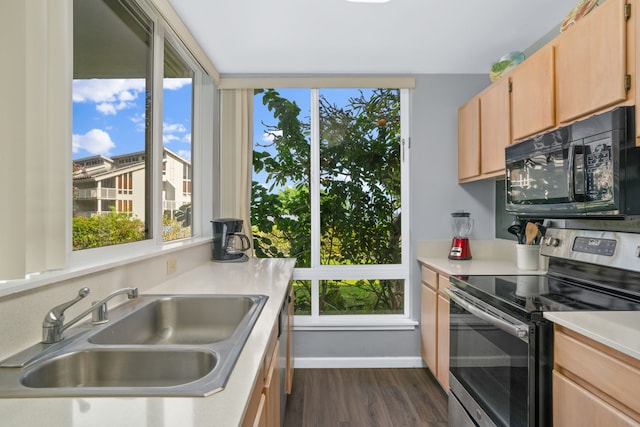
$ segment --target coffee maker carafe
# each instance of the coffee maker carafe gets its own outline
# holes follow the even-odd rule
[[[241,233],[243,225],[243,221],[239,219],[227,218],[222,218],[211,221],[213,227],[212,260],[218,262],[242,262],[248,260],[247,256],[244,252],[251,248],[249,239],[246,235]]]
[[[470,217],[470,213],[461,211],[458,211],[451,214],[451,224],[453,236],[451,249],[448,258],[454,260],[468,260],[472,258],[469,243],[469,237],[473,228],[474,222]]]

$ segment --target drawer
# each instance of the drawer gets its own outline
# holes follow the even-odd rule
[[[637,427],[639,424],[631,418],[602,400],[564,376],[553,371],[553,394],[554,398],[553,423],[554,427],[575,426],[594,426]]]
[[[439,289],[438,288],[438,273],[434,271],[423,265],[421,267],[421,280],[435,290]]]
[[[556,326],[554,344],[554,362],[557,369],[564,373],[570,373],[634,411],[640,414],[640,401],[637,397],[638,384],[640,384],[640,362],[594,341]]]
[[[439,293],[446,296],[444,292],[444,290],[450,286],[450,282],[448,276],[444,276],[442,274],[438,276],[438,289]]]

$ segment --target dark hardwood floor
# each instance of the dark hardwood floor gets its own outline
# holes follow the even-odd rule
[[[292,394],[288,398],[284,423],[284,427],[358,427],[362,426],[397,427],[416,427],[447,426],[447,399],[445,394],[427,369],[299,369],[295,370]]]

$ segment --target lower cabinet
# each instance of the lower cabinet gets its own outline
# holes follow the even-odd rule
[[[640,426],[640,400],[638,400],[637,388],[640,381],[640,361],[562,327],[556,326],[554,343],[553,400],[553,427],[574,426],[609,426]]]
[[[266,353],[252,393],[250,397],[247,410],[241,427],[252,427],[256,426],[267,427],[280,427],[280,383],[279,340],[277,339],[278,327],[277,322],[269,340],[268,349]]]
[[[447,295],[444,291],[449,285],[448,276],[432,269],[425,265],[421,265],[421,298],[421,319],[420,323],[421,337],[421,354],[425,363],[445,391],[449,391],[449,300]]]

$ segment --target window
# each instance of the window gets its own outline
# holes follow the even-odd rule
[[[379,88],[375,89],[267,89],[256,91],[254,137],[254,170],[252,202],[252,223],[257,256],[289,256],[298,258],[295,273],[296,315],[308,315],[313,323],[327,319],[353,321],[355,315],[388,319],[408,316],[406,285],[408,277],[407,255],[403,249],[403,226],[407,219],[403,214],[402,194],[406,191],[408,171],[404,158],[406,125],[401,127],[406,90]]]
[[[78,250],[152,239],[167,241],[191,236],[192,212],[191,168],[195,77],[204,74],[181,44],[155,16],[154,10],[143,2],[100,0],[74,0],[73,154],[73,249]],[[153,63],[155,57],[162,57],[164,68],[154,73]],[[158,33],[164,37],[163,47],[154,46],[153,39]],[[161,84],[161,91],[153,90]],[[161,128],[156,122],[161,120]]]
[[[194,72],[170,41],[165,39],[164,48],[163,109],[163,178],[162,182],[163,206],[163,240],[173,240],[191,236],[191,188],[186,189],[185,182],[191,180],[191,145],[192,129],[193,77]]]

